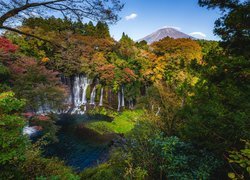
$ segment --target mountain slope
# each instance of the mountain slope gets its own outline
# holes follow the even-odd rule
[[[153,33],[137,41],[141,41],[144,40],[149,44],[153,43],[154,42],[158,41],[166,37],[170,37],[176,39],[181,38],[185,38],[196,39],[193,37],[188,35],[173,28],[162,28],[164,29],[160,29]]]

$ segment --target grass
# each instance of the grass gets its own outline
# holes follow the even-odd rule
[[[101,134],[112,133],[120,133],[125,134],[129,132],[133,129],[135,124],[139,118],[139,117],[143,115],[143,111],[141,110],[135,110],[133,111],[125,111],[120,114],[121,115],[116,116],[112,122],[103,121],[99,121],[89,122],[85,124],[85,128],[86,127],[95,131]]]

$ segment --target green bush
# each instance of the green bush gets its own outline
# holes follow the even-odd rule
[[[105,163],[93,168],[89,168],[83,171],[80,175],[81,179],[86,180],[117,180],[122,179],[116,175],[118,174],[115,174],[114,169],[110,164],[106,163]]]
[[[125,148],[121,151],[127,155],[126,166],[126,174],[133,177],[137,170],[139,169],[146,172],[148,178],[159,179],[165,178],[169,179],[208,179],[215,170],[220,166],[220,162],[213,154],[201,149],[199,149],[191,144],[182,141],[177,137],[173,136],[169,137],[165,136],[156,129],[151,125],[144,122],[135,127],[133,131],[130,135],[128,139]]]
[[[25,101],[16,99],[13,92],[6,92],[0,94],[0,151],[0,179],[5,179],[12,178],[19,174],[17,168],[19,164],[23,162],[25,158],[24,154],[29,143],[27,137],[22,135],[22,131],[25,124],[26,123],[24,118],[20,116],[20,111],[23,107],[25,105]]]
[[[139,118],[143,113],[143,111],[141,110],[137,110],[135,111],[125,111],[121,114],[115,117],[113,121],[112,122],[102,121],[96,121],[87,123],[86,126],[87,127],[101,134],[110,133],[122,133],[124,134],[130,132],[134,127],[134,126],[139,119]]]
[[[67,180],[76,180],[80,179],[73,171],[71,168],[64,165],[63,161],[61,161],[56,158],[46,158],[42,157],[41,152],[37,145],[38,144],[34,144],[30,150],[26,151],[25,155],[26,157],[26,161],[21,164],[20,168],[20,172],[22,172],[22,177],[25,179],[40,179]]]

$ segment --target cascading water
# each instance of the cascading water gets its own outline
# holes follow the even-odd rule
[[[50,105],[46,103],[42,103],[42,101],[40,101],[40,105],[38,109],[35,113],[38,114],[47,114],[53,111]],[[39,103],[39,100],[38,101]]]
[[[82,97],[82,104],[87,104],[87,99],[86,95],[87,93],[87,89],[90,84],[90,80],[86,77],[84,77],[83,79],[82,90],[83,88]]]
[[[125,107],[124,91],[124,87],[122,86],[120,91],[118,91],[118,106],[117,111],[120,111],[121,107]]]
[[[73,100],[73,111],[72,109],[71,114],[84,114],[84,111],[81,110],[81,106],[87,104],[87,99],[86,95],[87,93],[87,89],[90,83],[90,81],[86,76],[82,75],[76,75],[74,79],[72,96],[74,97],[70,98]],[[86,109],[86,107],[83,108]]]
[[[92,93],[91,91],[90,103],[91,105],[95,105],[95,101],[96,91],[96,84],[93,88]]]
[[[99,106],[103,106],[103,88],[101,88],[100,97]]]
[[[119,90],[118,93],[118,106],[117,111],[120,111],[121,105],[121,94]]]
[[[81,88],[81,80],[80,75],[79,75],[75,77],[73,88],[74,101],[74,105],[75,107],[79,107],[81,105],[81,101],[80,96],[81,98],[80,94],[82,86]]]
[[[125,107],[124,93],[124,87],[122,85],[121,92],[121,107]]]
[[[28,136],[32,136],[31,135],[36,133],[38,131],[33,127],[26,126],[23,128],[23,132],[24,136],[26,133]]]
[[[75,76],[71,78],[61,75],[61,79],[62,83],[70,87],[70,91],[69,95],[67,99],[65,99],[65,105],[67,105],[67,107],[63,109],[54,110],[49,107],[51,106],[44,105],[39,108],[38,113],[39,114],[44,114],[49,112],[60,113],[82,114],[86,111],[88,102],[87,101],[87,90],[91,83],[91,80],[89,79],[84,75],[75,75]],[[122,85],[119,90],[117,96],[118,94],[118,105],[117,110],[120,111],[121,107],[125,107],[125,103],[124,86]],[[96,82],[91,92],[90,96],[90,100],[89,104],[91,105],[95,105],[96,96],[97,90]],[[100,90],[100,93],[99,106],[103,106],[104,90],[103,86]],[[129,108],[133,109],[133,101],[128,101],[129,105]]]

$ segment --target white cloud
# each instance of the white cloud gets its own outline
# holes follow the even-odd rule
[[[135,13],[133,13],[125,17],[126,20],[131,20],[135,19],[138,15]]]
[[[206,38],[206,34],[205,34],[201,32],[191,32],[193,33],[188,34],[197,38]]]
[[[172,26],[164,26],[161,28],[172,28],[177,30],[180,31],[182,29],[180,27]]]

